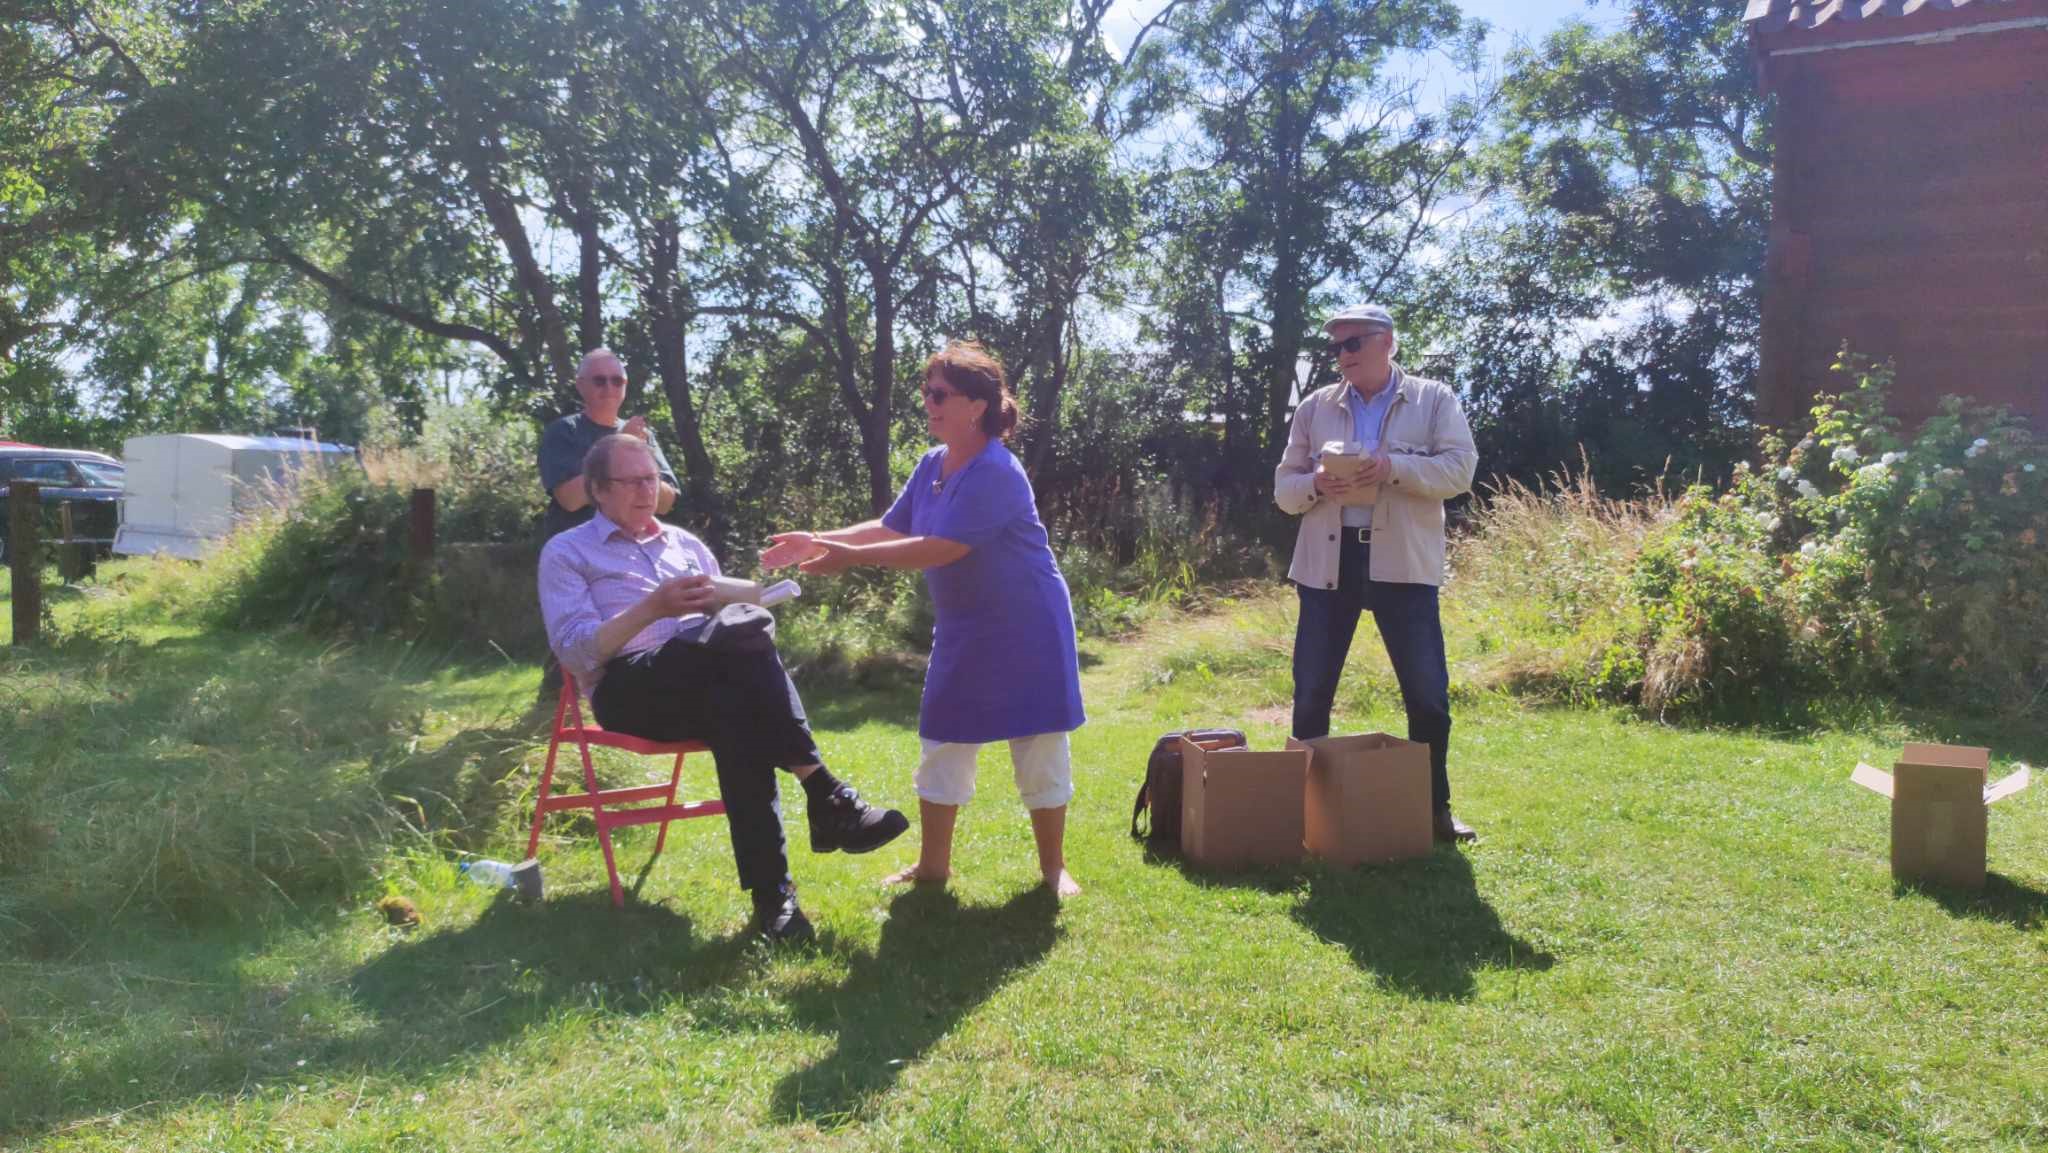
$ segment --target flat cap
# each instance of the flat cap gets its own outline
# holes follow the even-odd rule
[[[1326,334],[1337,325],[1351,323],[1362,323],[1394,330],[1395,324],[1390,312],[1384,306],[1368,303],[1361,303],[1346,307],[1327,318],[1321,328]]]

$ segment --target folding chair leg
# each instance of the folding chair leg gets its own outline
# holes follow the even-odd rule
[[[684,754],[677,753],[671,779],[665,798],[665,804],[673,806],[675,802],[675,797],[679,784],[680,774],[683,766]],[[654,856],[658,857],[663,850],[667,831],[671,822],[664,819],[660,824],[657,840],[654,850]]]
[[[622,885],[616,865],[611,835],[608,827],[601,822],[598,827],[598,836],[610,881],[610,890],[614,906],[622,908],[624,903]]]
[[[550,794],[560,742],[559,734],[571,691],[565,684],[564,692],[560,695],[550,732],[550,741],[543,774],[540,780],[526,858],[531,859],[536,858],[538,845],[547,810],[545,804]]]
[[[547,811],[545,803],[551,794],[551,785],[556,763],[557,743],[551,742],[537,795],[526,858],[531,859],[537,856],[537,849]]]

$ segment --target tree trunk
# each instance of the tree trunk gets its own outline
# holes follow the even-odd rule
[[[862,440],[862,454],[868,475],[872,511],[876,517],[887,511],[894,497],[890,474],[890,425],[895,365],[894,327],[896,304],[886,268],[871,271],[874,295],[875,340],[870,357],[871,388],[865,419],[859,422]]]
[[[696,409],[688,375],[686,294],[678,278],[680,233],[673,218],[657,220],[648,241],[650,277],[643,291],[649,316],[658,373],[671,410],[676,437],[683,456],[684,501],[716,552],[723,547],[727,525],[716,485],[715,467],[703,439],[700,416]]]
[[[513,264],[518,284],[537,315],[547,364],[554,377],[549,383],[551,392],[566,388],[573,379],[575,359],[571,352],[564,319],[557,304],[553,284],[539,263],[512,198],[497,181],[492,159],[500,147],[494,137],[487,143],[476,143],[467,148],[468,181],[484,207],[486,216]]]
[[[1062,302],[1048,319],[1041,339],[1044,366],[1040,376],[1041,386],[1035,390],[1033,415],[1037,426],[1033,432],[1028,457],[1028,464],[1034,476],[1044,473],[1054,457],[1060,424],[1060,411],[1070,368],[1064,337],[1068,326],[1066,302]]]

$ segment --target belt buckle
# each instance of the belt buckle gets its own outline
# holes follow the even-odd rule
[[[1355,527],[1350,530],[1354,542],[1362,544],[1370,544],[1372,537],[1372,529],[1368,527]]]

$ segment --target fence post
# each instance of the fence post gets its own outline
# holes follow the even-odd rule
[[[76,582],[91,574],[95,566],[90,546],[80,544],[76,539],[73,502],[65,501],[59,504],[61,535],[58,553],[60,575],[67,584]]]
[[[41,499],[39,483],[14,480],[9,487],[10,527],[8,549],[11,568],[12,642],[16,647],[34,644],[38,641],[41,617],[40,552]]]
[[[411,492],[408,522],[409,527],[408,560],[423,574],[434,555],[436,508],[436,491],[431,488],[416,488]]]

